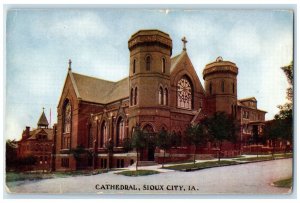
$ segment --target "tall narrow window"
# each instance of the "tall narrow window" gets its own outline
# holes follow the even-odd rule
[[[133,99],[134,95],[133,88],[131,88],[130,99],[130,104],[132,107],[133,103],[134,97]]]
[[[146,59],[146,70],[149,71],[150,71],[151,61],[151,60],[150,56],[147,56]]]
[[[93,138],[92,131],[92,127],[90,124],[88,127],[88,147],[91,148],[93,147]]]
[[[117,125],[117,131],[116,142],[116,146],[121,146],[121,142],[124,138],[125,136],[125,129],[124,120],[121,116],[118,120]]]
[[[235,85],[236,84],[232,83],[232,92],[234,95],[235,91]]]
[[[162,105],[163,105],[163,89],[161,86],[159,89],[159,104]]]
[[[135,74],[136,70],[136,60],[134,58],[133,65],[133,74]]]
[[[165,58],[162,58],[162,72],[165,73],[166,63],[166,62]]]
[[[100,147],[103,148],[105,147],[105,144],[107,140],[107,132],[108,132],[107,130],[107,126],[105,121],[104,121],[101,126],[101,133],[100,137],[101,135],[100,140]]]
[[[165,88],[164,95],[164,105],[168,105],[168,90],[169,89]]]
[[[209,87],[209,91],[211,95],[212,93],[212,83],[210,82]]]
[[[137,87],[135,87],[134,96],[134,105],[138,104],[137,103],[138,91]]]
[[[221,89],[224,94],[225,88],[225,84],[224,79],[221,83]]]
[[[178,81],[177,86],[177,105],[179,108],[192,109],[193,93],[193,88],[189,80],[186,76],[184,76]]]
[[[69,102],[69,100],[65,105],[63,112],[63,131],[64,133],[68,133],[70,132],[71,118],[71,106]]]

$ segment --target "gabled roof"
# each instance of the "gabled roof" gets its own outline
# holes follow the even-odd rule
[[[38,121],[37,125],[40,126],[48,126],[49,124],[44,112],[45,111],[43,111]]]
[[[70,78],[77,96],[77,98],[83,101],[91,102],[101,104],[106,104],[122,99],[129,97],[129,76],[119,81],[115,82],[102,79],[81,74],[75,73],[70,70],[69,73]],[[185,50],[179,54],[171,58],[171,72],[173,71],[182,58],[186,54]]]
[[[101,104],[105,104],[121,99],[128,97],[129,97],[129,82],[128,77],[125,78],[119,81],[115,82],[105,80],[76,73],[70,72],[74,79],[74,84],[73,85],[78,98],[84,101],[97,103]]]
[[[257,101],[255,97],[249,97],[247,98],[237,100],[240,102],[249,101],[255,101],[256,102]]]
[[[175,69],[177,65],[180,61],[181,59],[186,53],[184,50],[183,52],[182,52],[179,54],[171,58],[171,65],[170,72],[171,72]]]
[[[49,128],[36,128],[38,129],[34,129],[30,131],[30,134],[28,139],[25,140],[34,140],[38,139],[38,135],[45,135],[47,136],[47,140],[52,140],[53,138],[53,129]]]

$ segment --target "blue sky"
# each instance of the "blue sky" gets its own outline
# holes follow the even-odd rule
[[[280,67],[289,64],[293,56],[293,13],[286,10],[173,10],[166,11],[157,9],[31,9],[20,9],[18,10],[9,10],[6,18],[6,97],[6,138],[13,139],[19,139],[22,131],[26,125],[35,127],[44,106],[49,121],[49,111],[52,110],[52,125],[56,120],[56,109],[67,72],[67,64],[69,57],[73,61],[72,70],[79,73],[114,81],[124,78],[128,75],[129,59],[129,53],[127,45],[128,40],[133,33],[140,29],[159,29],[170,34],[173,41],[173,56],[181,52],[182,48],[181,38],[185,35],[188,41],[187,51],[203,85],[202,71],[206,64],[213,61],[219,56],[236,63],[239,68],[238,83],[238,98],[254,96],[258,99],[258,108],[268,111],[266,118],[271,119],[278,112],[277,105],[285,103],[286,89],[288,85],[285,77]]]

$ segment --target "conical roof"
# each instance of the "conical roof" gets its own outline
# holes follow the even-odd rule
[[[40,117],[37,125],[39,126],[37,127],[46,126],[46,128],[49,124],[44,112],[45,111],[43,111]]]

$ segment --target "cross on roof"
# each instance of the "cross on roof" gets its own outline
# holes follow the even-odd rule
[[[183,43],[183,50],[186,51],[186,43],[189,41],[187,41],[185,36],[181,39]]]
[[[71,66],[72,62],[70,58],[68,64],[69,64],[68,69],[69,70],[71,70]]]

